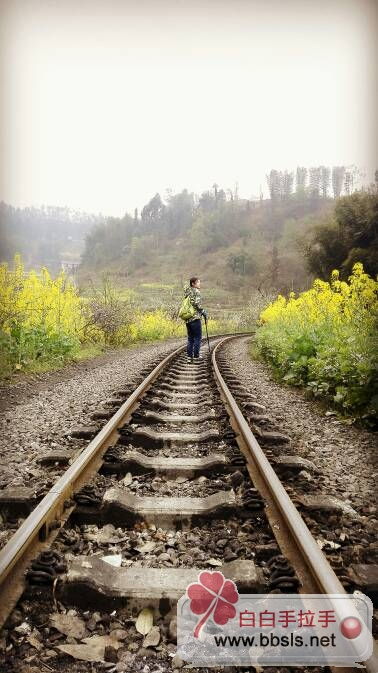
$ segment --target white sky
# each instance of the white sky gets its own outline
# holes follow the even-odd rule
[[[259,195],[260,184],[267,195],[265,175],[271,168],[295,169],[297,165],[357,165],[370,179],[377,164],[377,55],[374,42],[377,35],[377,2],[373,0],[227,0],[178,0],[174,1],[150,0],[0,0],[1,50],[0,198],[14,205],[62,205],[116,216],[144,205],[158,190],[163,197],[166,189],[202,191],[216,182],[226,189],[238,182],[240,196]]]

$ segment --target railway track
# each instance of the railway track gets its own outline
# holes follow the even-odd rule
[[[174,652],[176,603],[189,583],[196,580],[199,568],[220,569],[226,577],[233,579],[240,590],[251,593],[290,592],[343,594],[348,583],[332,568],[274,470],[272,450],[285,441],[280,433],[264,430],[264,409],[235,379],[222,349],[231,337],[217,338],[211,354],[206,353],[202,362],[189,364],[182,347],[163,359],[134,390],[120,389],[105,408],[97,412],[91,422],[105,423],[98,433],[94,425],[74,431],[76,437],[93,438],[30,514],[0,553],[0,625],[17,625],[4,659],[4,672],[15,672],[26,652],[31,662],[40,661],[43,670],[97,670],[68,654],[88,634],[108,635],[118,631],[118,646],[107,646],[98,670],[141,671],[153,660],[156,670],[167,671],[184,665]],[[149,645],[135,628],[135,618],[143,609],[154,610],[156,644]],[[79,634],[61,626],[58,615],[73,609]],[[375,658],[365,664],[369,673],[377,670]],[[12,610],[21,597],[22,602],[12,623]]]

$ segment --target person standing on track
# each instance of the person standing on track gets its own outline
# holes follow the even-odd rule
[[[190,362],[202,360],[200,353],[200,349],[202,334],[202,329],[201,318],[203,317],[207,319],[207,312],[202,308],[200,290],[201,280],[196,276],[190,278],[189,285],[185,289],[185,297],[189,297],[192,304],[195,310],[195,313],[193,317],[186,320],[186,325],[188,337],[187,350],[187,355]]]

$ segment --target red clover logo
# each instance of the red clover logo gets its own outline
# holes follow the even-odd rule
[[[196,627],[194,631],[194,637],[198,638],[202,628],[211,615],[215,624],[223,625],[236,616],[236,611],[234,604],[238,602],[239,597],[237,588],[235,584],[232,580],[226,579],[222,573],[218,571],[213,572],[205,571],[199,574],[197,583],[190,584],[187,588],[187,596],[191,599],[190,608],[191,612],[196,615],[203,615]]]

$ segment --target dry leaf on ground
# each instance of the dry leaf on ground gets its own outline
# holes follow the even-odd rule
[[[154,647],[158,645],[160,641],[160,628],[157,626],[153,626],[149,632],[146,636],[143,641],[143,647]]]
[[[97,542],[100,544],[107,544],[117,540],[116,530],[113,524],[107,524],[98,530],[97,536]]]
[[[155,542],[151,541],[148,541],[144,543],[134,547],[138,552],[144,554],[144,553],[148,553],[154,550],[156,546],[157,546]]]
[[[75,615],[55,613],[50,616],[50,622],[52,626],[60,632],[69,637],[73,637],[81,641],[87,634],[85,623],[79,616]]]
[[[121,567],[122,561],[122,554],[112,554],[114,555],[110,555],[102,557],[101,556],[101,560],[115,567]]]
[[[100,636],[96,635],[83,639],[84,643],[82,644],[71,645],[71,644],[57,646],[57,649],[77,659],[90,662],[104,662],[105,647],[110,646],[118,650],[123,644],[110,636]]]
[[[136,623],[135,627],[138,632],[143,635],[147,635],[151,630],[153,626],[153,611],[149,608],[144,608],[139,614]]]
[[[31,646],[39,651],[43,649],[43,645],[41,641],[39,640],[37,636],[38,632],[34,633],[33,631],[31,634],[27,636],[27,640],[28,642]]]

